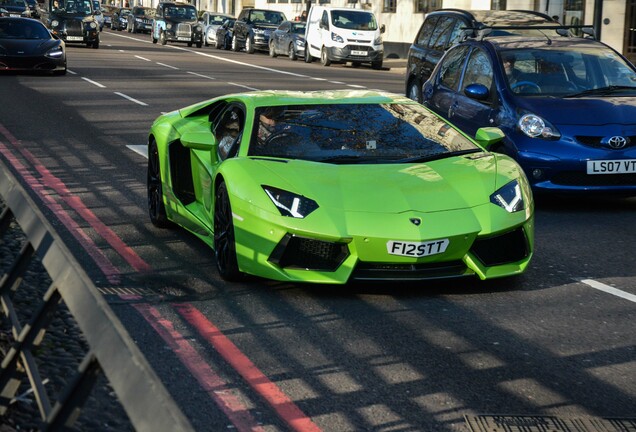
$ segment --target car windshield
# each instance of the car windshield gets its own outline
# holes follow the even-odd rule
[[[284,21],[285,21],[285,17],[282,13],[274,11],[252,11],[250,15],[251,22],[257,24],[263,24],[278,25]]]
[[[92,0],[53,0],[51,3],[51,9],[56,12],[65,13],[71,15],[78,16],[88,16],[93,14]]]
[[[613,51],[601,45],[597,47],[583,47],[577,46],[541,49],[516,49],[501,51],[500,56],[509,86],[515,94],[529,96],[572,96],[580,94],[589,94],[593,91],[619,88],[623,91],[636,90],[636,71]]]
[[[176,6],[170,6],[165,9],[165,16],[171,18],[183,19],[190,20],[195,20],[197,17],[197,13],[195,7],[183,6],[180,5]]]
[[[308,160],[335,163],[393,163],[422,161],[442,158],[456,154],[481,151],[479,147],[445,122],[419,104],[325,104],[313,105],[264,107],[256,109],[254,131],[248,151],[249,156],[271,157]]]
[[[24,0],[0,0],[0,6],[11,7],[20,7],[25,8],[26,6]]]
[[[151,8],[137,7],[135,7],[132,12],[132,14],[138,17],[153,17],[155,13],[155,10]]]
[[[26,20],[0,20],[0,39],[31,39],[36,40],[47,39],[51,39],[51,36],[48,30],[41,24],[39,22]]]
[[[297,22],[293,22],[291,28],[291,32],[295,34],[305,35],[306,26],[306,23]]]
[[[210,24],[219,25],[223,23],[228,17],[223,15],[210,15],[210,21],[209,19]]]
[[[342,11],[334,10],[331,12],[332,16],[332,21],[334,26],[344,29],[355,30],[376,30],[378,27],[374,14],[368,12],[354,11]]]

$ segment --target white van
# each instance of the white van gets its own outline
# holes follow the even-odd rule
[[[305,60],[308,64],[315,58],[319,58],[324,66],[328,66],[333,62],[351,62],[355,68],[362,63],[370,63],[375,70],[382,67],[384,53],[382,35],[385,30],[385,25],[379,26],[373,13],[365,10],[346,8],[334,8],[319,6],[312,6],[308,16],[305,37],[306,43]]]

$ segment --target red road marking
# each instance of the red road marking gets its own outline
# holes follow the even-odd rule
[[[174,329],[172,322],[162,317],[157,309],[147,304],[137,304],[133,305],[170,347],[190,371],[204,389],[227,416],[238,431],[264,431],[263,427],[259,425],[250,413],[248,408],[229,389],[226,382],[215,373],[196,350],[186,341],[183,335]]]
[[[198,330],[201,336],[205,338],[234,369],[238,371],[254,390],[262,396],[273,408],[282,419],[295,431],[310,432],[321,432],[320,428],[308,417],[273,383],[213,324],[198,310],[189,304],[174,304],[173,307],[192,325]]]

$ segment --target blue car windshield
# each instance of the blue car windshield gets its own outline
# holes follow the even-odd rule
[[[523,96],[552,96],[563,97],[601,89],[621,87],[625,92],[632,88],[636,91],[636,71],[613,51],[603,46],[595,47],[584,47],[574,46],[570,47],[541,49],[536,48],[503,50],[500,52],[501,64],[508,82],[509,86],[513,93]]]
[[[405,162],[412,159],[437,159],[459,153],[482,151],[478,146],[444,121],[419,104],[326,104],[314,105],[263,107],[256,109],[252,136],[248,156],[274,157],[320,161],[339,160],[355,163],[362,162]]]

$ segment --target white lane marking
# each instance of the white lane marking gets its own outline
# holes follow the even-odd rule
[[[227,84],[236,86],[250,90],[254,91],[258,91],[259,89],[235,83],[229,82]]]
[[[67,73],[74,74],[72,75],[77,75],[77,72],[75,72],[69,69],[67,69]]]
[[[193,72],[189,71],[186,73],[193,75],[204,78],[212,80],[215,80],[216,78],[200,74]]]
[[[341,85],[347,84],[346,83],[338,81],[329,81],[329,83]]]
[[[158,62],[155,63],[158,65],[163,66],[171,69],[178,70],[179,70],[179,68],[174,66]]]
[[[314,77],[309,77],[313,80],[320,81],[326,81],[328,80],[324,78]]]
[[[149,62],[153,61],[149,59],[138,55],[136,55],[133,57]]]
[[[618,289],[594,280],[590,279],[576,279],[581,282],[591,287],[596,289],[630,301],[636,303],[636,295],[628,293]]]
[[[130,149],[134,152],[139,154],[146,158],[148,158],[147,150],[147,146],[145,145],[127,145],[126,147]]]
[[[129,96],[119,92],[113,92],[116,94],[128,100],[138,104],[142,106],[148,106],[148,104],[133,98]]]
[[[351,84],[347,84],[347,86],[355,88],[359,88],[362,89],[367,88],[366,86]]]
[[[127,52],[125,50],[121,49],[120,49],[117,51],[124,53],[122,52]]]
[[[84,77],[82,77],[80,78],[100,88],[105,88],[107,87],[99,83]]]

